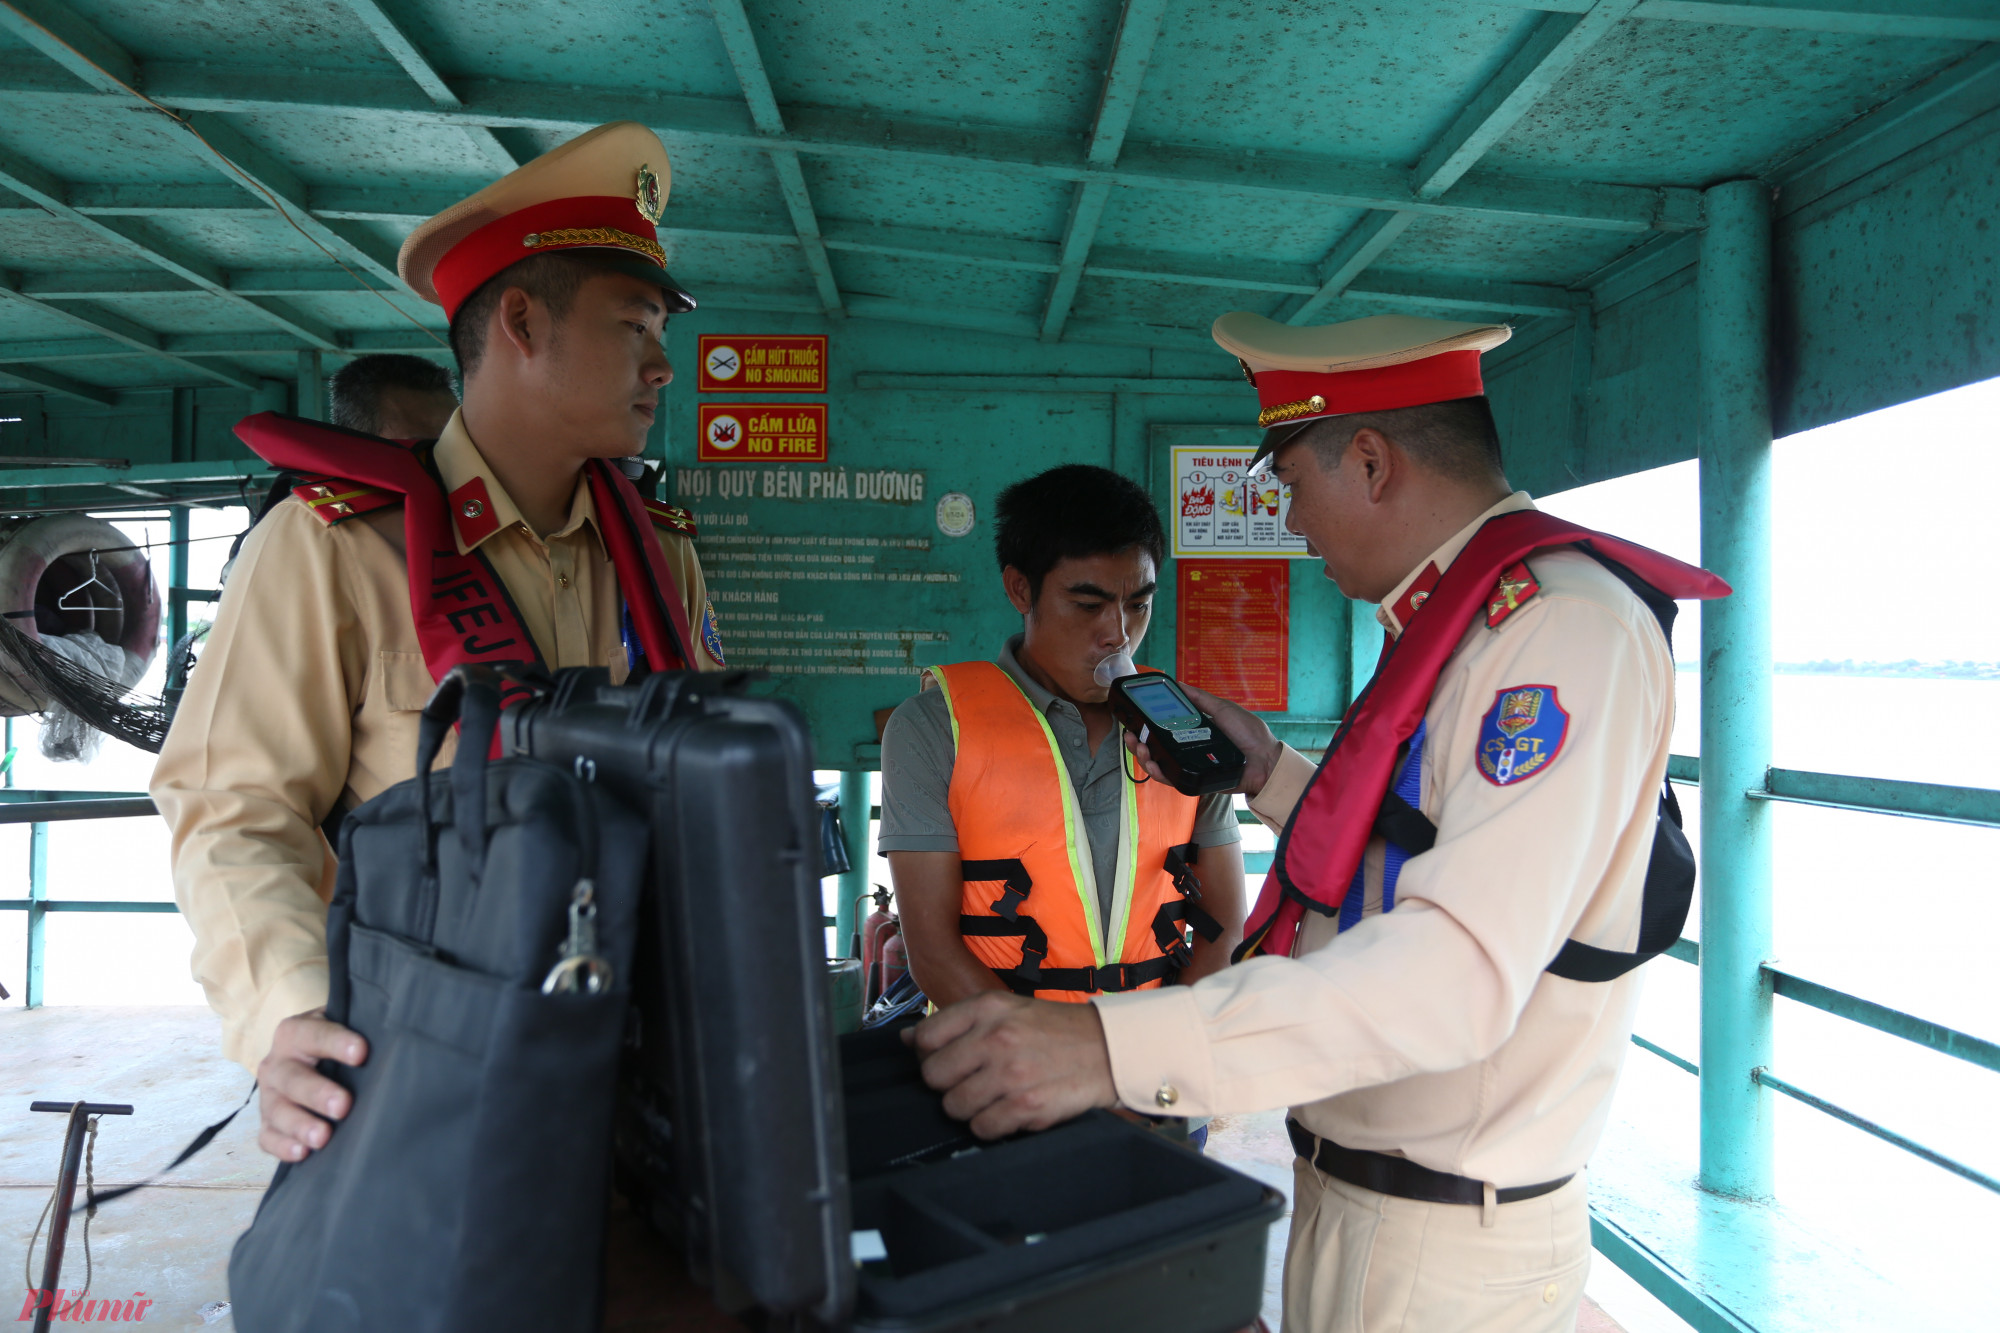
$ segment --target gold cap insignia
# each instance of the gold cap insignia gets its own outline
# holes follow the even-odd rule
[[[638,211],[650,223],[658,226],[664,210],[665,200],[660,179],[650,168],[649,164],[641,164],[637,170],[635,200]]]

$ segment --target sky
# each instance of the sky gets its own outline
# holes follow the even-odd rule
[[[1943,660],[2000,662],[2000,542],[1996,542],[1996,508],[2000,508],[2000,380],[1995,378],[1779,440],[1773,450],[1773,654],[1776,662]],[[1543,497],[1536,502],[1554,513],[1694,562],[1700,557],[1697,463],[1689,461]],[[1676,656],[1692,660],[1694,616],[1686,616]]]

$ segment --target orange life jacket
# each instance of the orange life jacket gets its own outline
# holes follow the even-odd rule
[[[947,799],[960,847],[964,885],[960,924],[968,949],[1020,995],[1080,1002],[1091,993],[1153,988],[1173,979],[1188,959],[1187,924],[1214,940],[1220,927],[1194,903],[1200,892],[1189,867],[1198,850],[1191,841],[1198,801],[1161,782],[1122,782],[1119,852],[1108,922],[1102,922],[1093,860],[1076,793],[1047,720],[1003,669],[993,662],[966,662],[930,670],[949,706],[956,753]]]

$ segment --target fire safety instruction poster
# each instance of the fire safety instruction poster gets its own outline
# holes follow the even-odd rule
[[[1182,680],[1255,711],[1285,711],[1288,707],[1289,562],[1285,560],[1182,560],[1177,561],[1177,674]]]
[[[1289,491],[1272,476],[1253,483],[1247,474],[1255,451],[1176,446],[1171,450],[1177,500],[1171,550],[1174,557],[1243,558],[1307,558],[1305,539],[1285,530],[1284,522],[1290,503]]]

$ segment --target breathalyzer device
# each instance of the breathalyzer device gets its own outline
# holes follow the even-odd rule
[[[1109,700],[1115,717],[1147,747],[1152,758],[1177,791],[1192,796],[1234,790],[1243,779],[1246,757],[1194,703],[1172,678],[1159,672],[1125,675],[1111,682]]]

